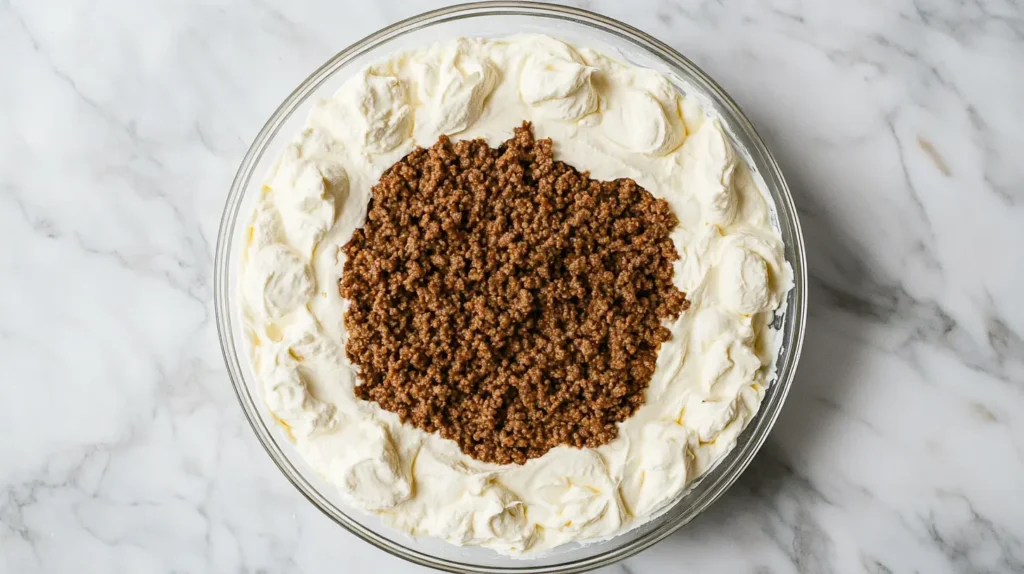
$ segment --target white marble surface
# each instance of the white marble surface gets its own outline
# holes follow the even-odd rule
[[[661,544],[606,572],[1024,572],[1024,221],[1024,4],[1000,0],[745,1],[697,0],[596,0],[577,4],[621,19],[660,37],[698,62],[736,97],[778,156],[796,196],[808,244],[812,288],[807,342],[796,383],[770,441],[736,486],[705,515]],[[389,22],[437,6],[431,1],[139,0],[0,0],[0,472],[0,572],[421,572],[362,543],[314,510],[281,476],[253,437],[229,388],[212,322],[211,273],[216,226],[233,171],[262,123],[293,86],[338,49]]]

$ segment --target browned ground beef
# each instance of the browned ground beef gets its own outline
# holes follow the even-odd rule
[[[522,463],[558,445],[598,447],[617,435],[616,422],[625,421],[643,403],[660,344],[671,336],[660,322],[678,317],[690,304],[672,282],[672,263],[678,256],[668,235],[678,222],[666,202],[655,198],[629,178],[602,183],[553,158],[551,139],[535,141],[528,122],[497,150],[482,140],[453,142],[444,136],[429,149],[417,149],[387,170],[373,189],[366,222],[344,248],[347,259],[339,285],[341,295],[352,302],[343,319],[350,335],[345,352],[360,371],[356,395],[398,414],[403,421],[457,442],[465,453],[487,463]]]

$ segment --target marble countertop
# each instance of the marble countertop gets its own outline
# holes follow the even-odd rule
[[[575,4],[624,20],[668,42],[702,66],[738,100],[774,151],[793,189],[805,231],[811,273],[810,312],[802,363],[789,400],[768,443],[738,483],[705,514],[661,544],[605,572],[652,574],[662,572],[1023,572],[1024,564],[1024,267],[1024,3],[1001,0],[739,1],[703,0],[591,0]],[[422,572],[371,547],[324,518],[285,481],[249,430],[228,383],[214,331],[211,276],[216,227],[233,172],[262,123],[293,87],[336,51],[385,24],[440,5],[434,1],[113,0],[0,1],[0,430],[0,572]]]

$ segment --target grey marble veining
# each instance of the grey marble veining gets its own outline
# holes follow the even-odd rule
[[[734,488],[692,525],[606,573],[713,572],[1024,572],[1024,253],[1024,3],[995,0],[752,1],[594,0],[574,3],[626,21],[668,42],[701,65],[737,99],[777,155],[794,193],[805,231],[811,275],[809,333],[796,383],[769,442]],[[370,2],[23,0],[0,0],[0,395],[0,572],[410,572],[418,570],[365,545],[321,516],[279,474],[248,429],[226,380],[212,320],[211,268],[217,223],[233,170],[264,120],[299,81],[336,51],[387,23],[439,5],[427,0]]]

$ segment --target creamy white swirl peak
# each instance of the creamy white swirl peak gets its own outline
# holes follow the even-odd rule
[[[781,338],[769,326],[793,283],[780,236],[771,223],[769,203],[715,119],[706,116],[696,100],[681,95],[664,76],[599,53],[542,36],[519,36],[502,39],[462,39],[398,54],[353,76],[333,97],[315,104],[306,127],[279,156],[253,212],[241,275],[244,323],[250,339],[251,362],[266,404],[310,465],[356,507],[379,515],[388,525],[415,536],[435,536],[459,545],[479,545],[513,556],[542,551],[568,543],[600,540],[637,527],[662,510],[734,445],[737,437],[756,412],[773,374]],[[674,264],[674,283],[692,301],[692,307],[668,326],[673,337],[663,345],[642,407],[619,427],[618,438],[596,449],[557,448],[520,466],[486,464],[464,455],[455,443],[399,422],[397,415],[354,396],[359,375],[345,357],[344,301],[335,288],[344,263],[340,249],[364,220],[371,190],[383,171],[417,146],[429,146],[443,133],[456,139],[485,138],[492,147],[504,141],[523,120],[532,121],[537,138],[552,137],[557,158],[606,181],[627,176],[670,205],[681,222],[671,236],[681,259]]]

